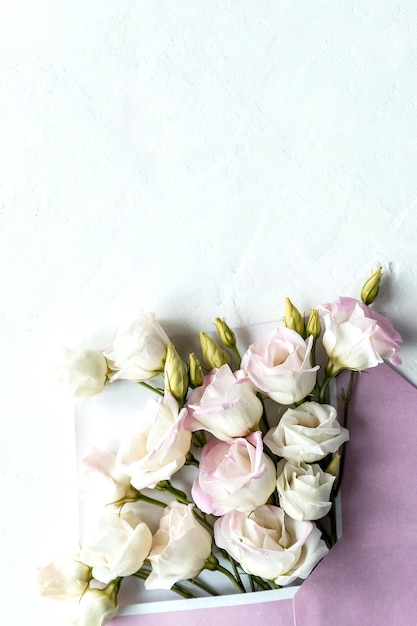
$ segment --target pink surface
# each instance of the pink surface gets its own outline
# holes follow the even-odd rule
[[[385,364],[358,378],[352,400],[349,421],[351,438],[348,447],[342,493],[343,537],[304,583],[293,599],[261,604],[123,617],[112,620],[113,626],[173,626],[179,623],[183,626],[205,625],[251,626],[255,623],[277,626],[322,626],[327,623],[342,626],[414,626],[417,622],[417,596],[415,582],[417,571],[417,457],[415,449],[417,426],[417,390]]]

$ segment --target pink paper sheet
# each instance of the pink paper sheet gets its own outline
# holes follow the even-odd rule
[[[115,626],[189,626],[252,626],[257,623],[272,626],[321,626],[329,624],[340,626],[413,626],[417,623],[417,595],[415,581],[417,570],[417,458],[415,447],[417,440],[417,390],[385,364],[359,376],[352,399],[349,420],[351,439],[348,446],[342,494],[343,535],[337,544],[303,584],[293,599],[266,603],[118,617],[110,623]]]

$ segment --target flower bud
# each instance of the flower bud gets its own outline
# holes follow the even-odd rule
[[[304,320],[297,308],[294,306],[289,298],[286,298],[285,301],[284,321],[286,327],[295,331],[305,339],[305,327]]]
[[[366,305],[372,304],[377,297],[382,276],[382,268],[380,265],[366,282],[363,287],[361,293],[361,298],[362,302]]]
[[[218,344],[205,333],[202,330],[200,333],[200,342],[203,355],[203,358],[208,369],[211,370],[215,368],[219,368],[226,364],[230,364],[230,358],[226,351],[221,348]]]
[[[223,344],[227,347],[232,349],[236,347],[236,338],[234,333],[227,324],[226,322],[218,317],[216,317],[215,322],[218,333]]]
[[[328,465],[325,470],[325,472],[334,476],[337,477],[339,473],[341,456],[339,453],[335,453],[332,459]]]
[[[189,374],[190,384],[193,388],[201,386],[203,382],[203,372],[199,360],[194,353],[191,353],[189,357]]]
[[[164,381],[165,387],[182,406],[188,387],[188,376],[185,367],[174,345],[170,343],[167,347],[166,357],[164,371]]]
[[[306,335],[308,336],[312,335],[315,341],[320,335],[321,331],[321,326],[319,313],[316,309],[312,309],[307,323],[306,330]]]

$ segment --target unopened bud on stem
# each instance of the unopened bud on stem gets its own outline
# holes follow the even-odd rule
[[[230,363],[230,358],[226,351],[221,348],[218,344],[205,333],[202,330],[200,333],[200,340],[203,357],[206,365],[209,370],[222,367],[222,365]]]
[[[194,388],[202,385],[203,381],[203,372],[199,360],[194,353],[191,353],[189,357],[189,377],[191,386]]]
[[[305,327],[304,320],[297,308],[293,304],[289,298],[286,298],[285,300],[284,321],[287,328],[294,330],[303,337],[305,337]]]
[[[366,282],[363,287],[361,293],[361,299],[364,304],[369,305],[373,303],[376,298],[378,294],[379,289],[382,276],[382,268],[380,265]]]
[[[306,330],[306,337],[312,335],[315,341],[320,335],[321,331],[321,326],[319,313],[316,309],[312,309],[307,323]]]
[[[185,396],[188,388],[188,376],[182,360],[173,344],[168,344],[167,349],[164,372],[164,380],[165,388],[174,396],[181,406],[183,405]]]

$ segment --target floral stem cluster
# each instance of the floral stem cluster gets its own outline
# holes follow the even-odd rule
[[[355,375],[386,360],[398,365],[399,336],[388,319],[369,308],[379,291],[380,267],[365,284],[361,301],[347,297],[314,308],[305,318],[287,297],[283,323],[250,345],[241,357],[235,334],[222,318],[216,317],[217,340],[205,332],[200,333],[201,355],[182,356],[152,314],[144,314],[130,327],[120,329],[108,350],[68,352],[60,373],[77,400],[84,400],[122,379],[143,385],[151,394],[114,451],[93,449],[81,464],[80,479],[84,489],[101,502],[94,531],[82,542],[79,553],[65,562],[57,561],[42,570],[39,579],[42,594],[62,598],[81,598],[73,624],[94,626],[106,623],[117,612],[117,593],[124,578],[132,576],[142,580],[145,589],[169,589],[189,599],[197,592],[212,595],[222,594],[207,579],[217,571],[237,593],[275,589],[306,578],[336,540],[334,505],[344,469],[349,407],[353,392]],[[342,416],[340,423],[337,408],[328,402],[329,387],[343,370],[350,370],[349,387],[341,393]],[[158,511],[156,530],[147,518],[148,510]]]

